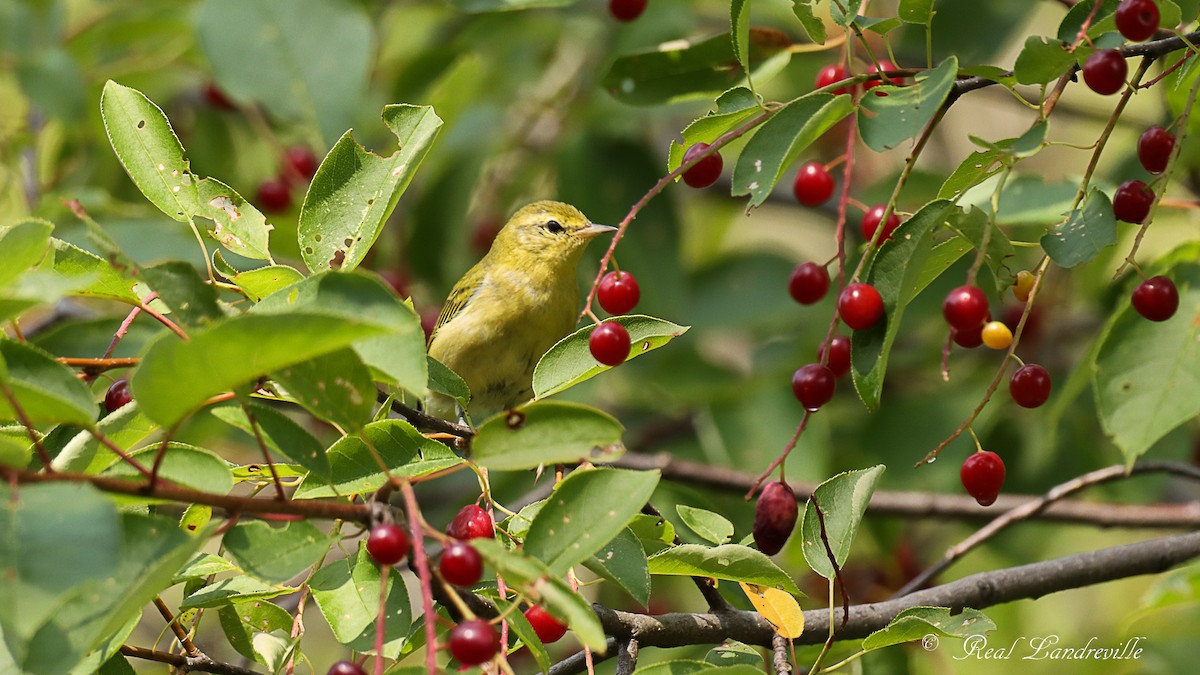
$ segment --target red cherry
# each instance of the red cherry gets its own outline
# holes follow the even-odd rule
[[[826,268],[813,262],[805,262],[796,267],[789,280],[788,287],[790,295],[800,304],[809,305],[816,303],[824,297],[828,290],[830,279]]]
[[[327,675],[366,675],[365,671],[358,665],[350,661],[338,661],[333,664],[327,672]]]
[[[450,651],[454,658],[462,664],[468,666],[478,665],[491,660],[499,650],[500,646],[499,637],[493,627],[486,621],[479,619],[471,619],[457,625],[451,630],[449,644]]]
[[[606,312],[616,315],[625,314],[632,310],[637,304],[640,299],[640,290],[635,277],[630,272],[614,271],[608,273],[602,278],[597,291],[597,299]]]
[[[647,0],[609,0],[609,10],[611,15],[616,19],[623,22],[630,22],[638,18],[643,12],[647,5]]]
[[[1116,26],[1121,34],[1128,39],[1137,42],[1145,41],[1154,35],[1159,27],[1160,19],[1159,9],[1153,0],[1122,0],[1115,13]]]
[[[1165,321],[1171,318],[1177,310],[1179,303],[1178,291],[1174,283],[1168,278],[1164,276],[1156,276],[1142,282],[1133,292],[1131,300],[1136,311],[1147,319],[1158,322]]]
[[[1121,184],[1114,193],[1113,200],[1113,208],[1114,216],[1119,220],[1131,223],[1143,223],[1149,214],[1155,198],[1154,192],[1143,182],[1139,180],[1130,180]]]
[[[453,585],[466,587],[478,583],[483,573],[483,558],[474,547],[467,543],[456,540],[448,544],[442,554],[439,564],[439,570],[443,578]]]
[[[311,180],[318,168],[318,161],[316,156],[309,148],[302,146],[292,146],[286,150],[284,159],[287,166],[291,171],[301,176],[306,180]]]
[[[1086,60],[1083,67],[1083,75],[1085,83],[1095,92],[1104,95],[1111,95],[1124,87],[1127,74],[1127,64],[1124,57],[1116,50],[1111,49],[1097,51],[1090,55]]]
[[[830,340],[828,362],[825,364],[835,376],[840,379],[850,372],[851,364],[851,342],[849,338],[838,334]],[[823,344],[819,350],[818,357],[819,362],[825,362],[825,348]]]
[[[764,487],[756,503],[755,514],[752,532],[755,543],[761,552],[767,555],[774,555],[781,550],[795,527],[798,515],[798,506],[795,494],[788,484],[782,481],[777,481],[768,484]]]
[[[873,64],[867,68],[866,73],[871,74],[896,70],[897,68],[894,64],[887,60],[880,60],[878,68]],[[883,84],[899,84],[898,80],[894,78],[885,83],[883,79],[866,81],[863,85],[865,90],[869,90],[874,88]],[[875,92],[877,96],[886,96],[886,92]]]
[[[539,605],[533,605],[523,613],[529,622],[540,640],[545,644],[557,642],[567,633],[568,626],[560,622]]]
[[[110,414],[132,401],[132,397],[128,380],[124,379],[119,379],[110,386],[106,393],[104,401],[106,411]]]
[[[214,108],[229,111],[236,110],[236,105],[215,82],[209,81],[204,84],[202,94],[207,103]]]
[[[971,454],[964,462],[961,468],[960,475],[962,483],[967,492],[982,506],[988,506],[995,502],[1005,479],[1005,467],[1003,462],[997,454],[989,451],[979,451]]]
[[[886,208],[886,204],[878,204],[869,209],[862,217],[861,230],[865,240],[870,241],[874,236]],[[893,233],[901,223],[899,218],[893,211],[888,217],[886,224],[878,242],[879,244],[891,238]]]
[[[792,379],[792,389],[795,396],[809,412],[815,412],[832,398],[836,385],[836,378],[833,372],[827,367],[816,363],[803,366],[794,372]]]
[[[375,562],[382,565],[393,565],[399,562],[407,555],[409,548],[409,539],[403,528],[393,523],[385,523],[376,526],[371,529],[367,542],[367,551]]]
[[[701,159],[685,171],[682,177],[685,183],[691,187],[699,189],[709,187],[717,181],[721,174],[723,167],[723,159],[718,151]],[[687,164],[710,148],[707,143],[696,143],[688,148],[683,157],[683,163]]]
[[[290,188],[286,182],[280,179],[269,179],[262,182],[257,189],[257,200],[263,211],[274,213],[286,212],[291,206]]]
[[[1160,174],[1165,170],[1176,142],[1176,137],[1164,128],[1160,126],[1152,126],[1145,130],[1138,139],[1137,153],[1141,164],[1149,173]]]
[[[830,64],[821,68],[817,75],[815,82],[815,88],[819,89],[848,78],[848,72],[844,66],[837,64]],[[849,93],[850,89],[847,86],[833,91],[833,94],[838,95]]]
[[[476,538],[495,538],[494,525],[491,517],[488,512],[475,504],[469,504],[461,509],[448,526],[446,532],[450,537],[462,541],[466,541]]]
[[[1051,380],[1049,374],[1042,366],[1035,364],[1027,364],[1016,370],[1010,378],[1010,394],[1014,401],[1024,408],[1037,408],[1047,401],[1051,392]]]
[[[620,365],[628,358],[631,344],[630,336],[623,326],[615,322],[605,321],[598,325],[592,332],[589,338],[589,349],[594,358],[603,365],[612,366]]]
[[[793,187],[795,196],[800,203],[806,206],[815,207],[825,203],[834,193],[834,180],[823,164],[816,162],[808,162],[801,166],[796,176]]]
[[[876,289],[868,284],[856,283],[845,286],[838,299],[838,311],[841,318],[849,327],[855,330],[863,330],[872,326],[884,316],[884,308],[882,298]]]
[[[947,295],[943,303],[942,309],[945,320],[954,328],[962,332],[983,324],[988,313],[988,300],[982,290],[977,287],[969,285],[964,285],[953,290]]]

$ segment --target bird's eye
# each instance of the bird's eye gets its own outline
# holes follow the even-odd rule
[[[554,234],[559,234],[564,232],[564,228],[558,221],[554,220],[547,221],[546,227],[548,231]]]

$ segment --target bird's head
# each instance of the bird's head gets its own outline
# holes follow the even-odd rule
[[[577,262],[588,242],[598,235],[614,231],[614,227],[594,224],[576,208],[566,203],[551,201],[538,201],[525,206],[516,212],[497,235],[488,256],[504,259],[529,258],[541,261],[571,264]]]

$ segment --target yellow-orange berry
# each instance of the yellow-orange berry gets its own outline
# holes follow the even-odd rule
[[[1034,277],[1032,273],[1023,269],[1016,275],[1016,279],[1012,289],[1014,296],[1022,302],[1027,302],[1034,284]]]
[[[999,321],[993,321],[988,323],[983,327],[982,334],[983,343],[989,348],[999,350],[1007,349],[1011,345],[1013,337],[1010,329],[1003,323]]]

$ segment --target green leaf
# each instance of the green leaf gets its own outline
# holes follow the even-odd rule
[[[842,0],[836,3],[830,2],[830,13],[836,25],[843,27],[847,27],[857,19],[863,0]]]
[[[359,340],[383,332],[386,328],[364,317],[357,320],[323,314],[295,312],[290,314],[268,315],[250,314],[229,318],[209,328],[192,332],[188,341],[182,341],[174,334],[165,334],[150,343],[130,381],[134,395],[149,418],[167,427],[174,425],[211,397],[248,383],[271,372],[347,346]]]
[[[186,597],[180,607],[182,609],[220,607],[234,603],[275,597],[296,591],[297,589],[280,585],[268,584],[248,576],[237,576],[218,581],[202,588]]]
[[[811,41],[818,44],[825,44],[826,38],[826,28],[823,20],[816,16],[813,11],[813,6],[816,0],[793,0],[793,11],[801,23],[806,33]]]
[[[239,568],[225,558],[216,555],[205,553],[198,553],[192,558],[173,576],[170,583],[174,585],[182,582],[228,572],[240,572]]]
[[[1117,244],[1116,224],[1111,201],[1105,193],[1093,187],[1089,192],[1081,208],[1074,209],[1066,219],[1041,238],[1040,242],[1044,250],[1057,265],[1067,268],[1092,261],[1104,248]]]
[[[589,379],[610,368],[598,363],[592,355],[588,346],[588,339],[595,326],[588,324],[556,343],[538,362],[533,377],[533,386],[536,398],[545,398]],[[644,315],[630,315],[607,319],[625,327],[630,336],[631,346],[627,361],[660,347],[686,332],[690,328]]]
[[[1060,41],[1070,43],[1075,41],[1086,20],[1094,28],[1098,21],[1102,21],[1111,18],[1120,0],[1101,0],[1099,8],[1095,2],[1089,3],[1084,7],[1074,6],[1070,8],[1059,25],[1057,36]],[[1109,21],[1109,30],[1115,30],[1115,22]],[[1090,37],[1095,37],[1089,28],[1088,33]],[[1165,23],[1161,25],[1178,25]],[[1162,4],[1161,0],[1157,3]]]
[[[525,539],[524,549],[527,554],[543,561],[554,575],[563,576],[573,566],[588,559],[624,530],[630,519],[644,507],[657,486],[660,475],[658,471],[633,471],[605,468],[574,471],[560,482],[534,520]]]
[[[373,653],[376,635],[375,624],[380,607],[380,568],[369,558],[364,545],[360,547],[356,556],[327,564],[314,574],[309,583],[314,598],[338,642],[362,653]],[[407,589],[401,575],[394,573],[388,576],[385,614],[384,655],[395,659],[403,645],[413,618]]]
[[[573,4],[578,0],[450,0],[450,4],[460,11],[475,13],[522,10],[540,8],[563,7]]]
[[[711,672],[713,668],[712,664],[704,661],[681,659],[677,659],[639,667],[635,672],[639,675],[691,675],[704,672]]]
[[[804,597],[791,577],[760,551],[737,544],[729,544],[713,547],[690,544],[669,547],[647,559],[651,575],[701,576],[778,588],[800,597]]]
[[[284,265],[271,265],[235,274],[229,278],[236,285],[243,290],[251,300],[257,302],[279,290],[301,281],[304,277],[297,269]]]
[[[73,291],[75,295],[115,300],[137,305],[139,298],[132,290],[136,282],[125,270],[116,268],[111,264],[95,255],[66,242],[54,238],[52,242],[54,249],[53,271],[64,278],[76,282],[80,286]]]
[[[625,449],[621,441],[623,427],[616,419],[601,411],[581,404],[547,401],[540,401],[527,404],[488,419],[480,426],[472,444],[473,457],[480,465],[495,470],[524,470],[546,465],[584,461],[599,463],[613,461],[623,455]]]
[[[238,0],[207,0],[199,5],[196,17],[196,34],[199,47],[222,89],[236,101],[255,101],[277,116],[318,129],[326,144],[358,120],[357,111],[362,104],[373,52],[371,23],[362,6],[343,0],[265,0],[249,3]]]
[[[1010,286],[1015,282],[1015,271],[1009,267],[1016,255],[1016,251],[1010,240],[1001,228],[992,226],[985,257],[985,262],[995,278],[998,287],[1003,288]],[[955,232],[977,250],[983,245],[984,234],[988,224],[988,215],[976,207],[970,207],[965,213],[961,210],[953,210],[947,219],[948,229]]]
[[[248,405],[258,424],[260,432],[269,449],[282,455],[295,462],[322,478],[328,479],[331,474],[331,468],[323,445],[306,429],[286,415],[268,406],[253,402]],[[212,408],[211,413],[217,418],[253,436],[253,430],[248,419],[239,405],[223,405]]]
[[[1179,295],[1179,308],[1172,318],[1164,322],[1151,322],[1138,315],[1127,302],[1119,304],[1115,320],[1101,341],[1093,372],[1093,385],[1098,410],[1103,428],[1121,450],[1129,466],[1168,432],[1200,414],[1200,267],[1190,258],[1163,272],[1175,282]]]
[[[529,650],[530,653],[534,658],[541,672],[549,672],[551,665],[550,657],[544,645],[530,623],[521,611],[514,611],[507,614],[507,622],[509,627]],[[425,675],[425,670],[420,673],[414,675]]]
[[[758,206],[766,200],[775,186],[796,159],[808,146],[854,110],[853,102],[849,95],[834,96],[822,93],[808,95],[786,105],[765,122],[748,142],[739,156],[733,172],[732,191],[733,196],[751,195],[749,206]]]
[[[268,239],[270,228],[262,214],[228,186],[212,178],[202,178],[192,173],[183,149],[163,111],[139,91],[120,85],[110,80],[105,84],[101,98],[101,112],[111,145],[129,176],[144,196],[170,218],[184,223],[198,216],[212,221],[213,229],[206,232],[228,250],[248,258],[268,259]]]
[[[282,583],[296,576],[317,562],[329,549],[335,539],[307,521],[290,522],[276,528],[264,521],[250,521],[237,524],[224,535],[222,542],[226,552],[233,558],[246,573],[270,583]]]
[[[330,422],[348,431],[357,431],[371,420],[375,402],[376,389],[369,370],[353,349],[345,348],[298,363],[272,373],[272,378],[283,385],[289,395],[317,418]]]
[[[651,581],[645,553],[640,542],[630,529],[626,527],[588,559],[583,561],[584,566],[599,576],[613,583],[630,595],[633,599],[643,606],[648,603],[651,589]]]
[[[469,389],[463,379],[435,358],[427,356],[428,381],[430,391],[450,397],[465,409],[469,403],[471,397]]]
[[[748,71],[750,67],[749,27],[750,0],[732,0],[730,6],[732,31],[731,36],[735,56],[743,68]]]
[[[680,504],[676,508],[678,514],[688,528],[707,541],[718,545],[727,543],[734,534],[735,528],[730,521],[717,513]]]
[[[416,478],[459,465],[463,461],[443,444],[426,438],[411,425],[401,420],[385,420],[366,425],[360,433],[365,435],[371,445],[369,448],[358,435],[345,436],[332,445],[327,452],[330,468],[331,481],[328,485],[314,481],[311,475],[305,478],[294,495],[297,500],[363,494],[375,491],[386,482],[387,478],[371,450],[373,446],[393,477]]]
[[[28,219],[0,229],[0,249],[3,253],[1,258],[4,264],[0,266],[0,287],[5,286],[26,271],[41,262],[46,256],[54,224],[44,220]]]
[[[719,667],[724,667],[742,665],[755,667],[762,671],[764,664],[764,660],[758,649],[737,641],[730,640],[710,650],[705,656],[705,662],[713,664]]]
[[[873,150],[880,152],[896,147],[905,140],[916,137],[935,116],[950,92],[957,74],[958,59],[951,55],[935,69],[916,76],[915,84],[901,87],[884,84],[871,90],[879,95],[862,97],[857,115],[861,138]]]
[[[835,574],[825,544],[826,540],[837,566],[842,568],[849,553],[852,542],[875,487],[884,470],[884,464],[867,469],[844,472],[821,483],[814,491],[802,514],[801,529],[803,539],[802,548],[805,559],[813,570],[827,579],[832,579]],[[814,499],[819,506],[824,520],[824,537],[819,519],[812,503]]]
[[[968,608],[961,608],[952,612],[951,608],[931,607],[912,607],[902,611],[891,620],[886,627],[870,634],[862,643],[862,648],[867,651],[918,640],[932,634],[947,637],[965,638],[972,635],[982,634],[996,629],[995,625],[984,613]]]
[[[254,648],[253,637],[259,633],[271,633],[277,631],[284,631],[290,634],[293,624],[293,618],[287,611],[275,604],[265,601],[237,603],[221,607],[218,611],[219,622],[231,646],[244,657],[264,663],[265,659]]]
[[[892,239],[886,241],[872,260],[865,276],[866,282],[874,286],[882,298],[885,310],[885,319],[865,330],[854,331],[852,338],[852,362],[855,387],[868,410],[876,410],[879,405],[890,352],[898,334],[905,309],[921,289],[918,282],[924,269],[924,263],[932,249],[931,230],[943,222],[946,214],[953,206],[949,201],[937,200],[926,205],[896,230]]]
[[[32,345],[0,337],[0,381],[13,396],[27,419],[34,424],[52,424],[61,423],[90,427],[97,417],[97,408],[89,390],[70,368],[56,361],[51,355]],[[18,416],[7,396],[0,396],[0,420],[17,420]]]
[[[211,451],[172,440],[164,453],[158,475],[178,485],[213,494],[226,494],[233,488],[233,479],[229,463]],[[112,464],[100,473],[105,476],[132,479],[142,477],[142,473],[113,454],[110,460]],[[151,466],[160,448],[160,443],[154,444],[129,455],[147,468]],[[121,497],[122,501],[132,500],[137,502],[154,501],[138,497]]]
[[[384,107],[382,116],[385,124],[397,137],[400,149],[385,157],[370,152],[356,142],[349,131],[341,137],[321,164],[313,179],[299,215],[298,235],[303,261],[313,272],[332,269],[351,270],[358,266],[371,248],[431,146],[442,123],[431,107],[395,104]]]
[[[1142,595],[1139,605],[1139,609],[1144,610],[1160,609],[1184,603],[1190,604],[1200,600],[1200,565],[1191,564],[1170,571],[1158,576]]]
[[[715,100],[716,110],[690,123],[681,133],[683,143],[672,141],[668,159],[668,171],[673,171],[681,165],[683,157],[687,148],[697,143],[710,144],[722,135],[737,128],[755,116],[764,114],[754,93],[747,88],[738,86],[724,92]]]
[[[142,272],[148,285],[159,294],[159,299],[169,307],[175,322],[185,328],[201,327],[223,318],[224,314],[218,306],[216,289],[211,285],[206,284],[192,265],[182,261],[170,261],[152,267],[144,268]]]
[[[180,518],[179,525],[182,530],[189,533],[198,533],[204,530],[211,521],[212,515],[212,507],[206,505],[196,504],[190,504],[185,509]]]
[[[934,0],[900,0],[897,10],[897,15],[899,19],[906,23],[917,24],[930,24],[934,14],[933,8]]]
[[[1068,46],[1061,41],[1039,36],[1029,36],[1014,65],[1014,74],[1019,84],[1046,84],[1059,78],[1076,64],[1076,55],[1067,49]]]
[[[129,451],[161,428],[142,414],[137,401],[133,401],[100,419],[96,427],[107,439],[124,451]],[[110,449],[103,445],[89,431],[81,431],[72,438],[54,458],[52,465],[55,470],[88,473],[94,473],[109,465],[118,458]]]

